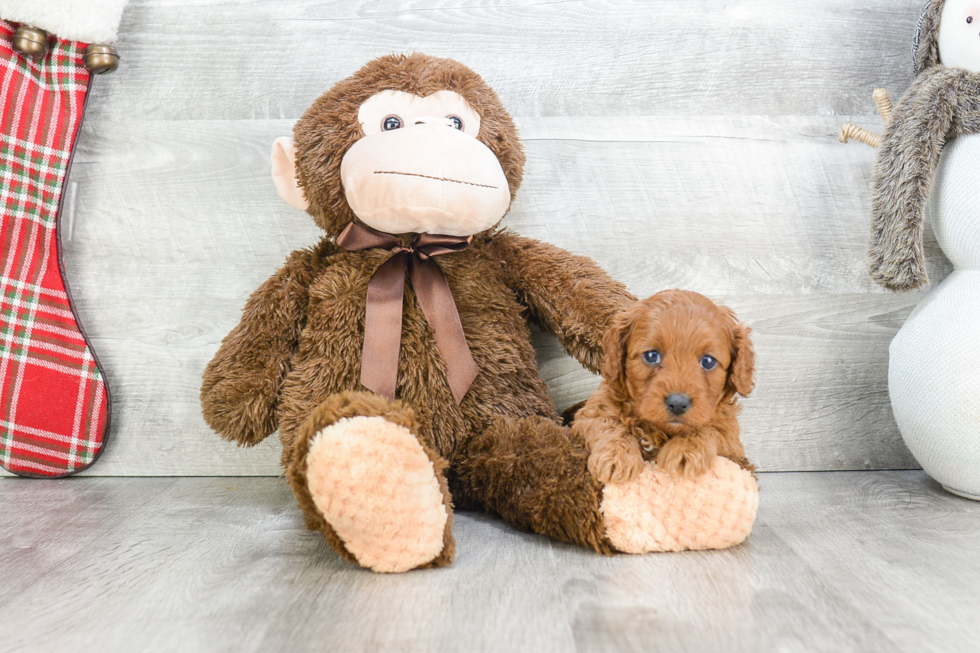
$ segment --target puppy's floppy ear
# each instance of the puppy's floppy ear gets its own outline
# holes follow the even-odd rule
[[[625,365],[627,353],[627,347],[632,330],[637,318],[640,314],[642,307],[636,304],[614,316],[603,338],[603,363],[601,372],[613,393],[621,399],[625,399],[629,396],[626,384],[626,370]]]
[[[726,385],[726,396],[731,397],[737,393],[742,396],[748,396],[754,388],[754,378],[755,356],[754,349],[750,339],[751,328],[737,320],[732,332],[732,340],[731,344],[733,356],[729,367]],[[734,313],[731,314],[734,320]]]

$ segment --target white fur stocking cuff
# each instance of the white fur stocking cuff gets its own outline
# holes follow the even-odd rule
[[[25,24],[42,29],[59,38],[90,43],[108,43],[115,40],[123,9],[128,0],[0,0],[0,19]]]

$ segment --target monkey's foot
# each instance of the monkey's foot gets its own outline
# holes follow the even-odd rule
[[[617,550],[627,553],[715,549],[727,548],[741,543],[748,537],[755,519],[758,505],[758,487],[751,473],[726,458],[717,457],[707,472],[693,480],[674,477],[659,469],[652,463],[646,463],[641,473],[626,483],[605,485],[600,509],[606,528],[606,536]]]
[[[450,517],[447,498],[432,460],[409,429],[379,416],[343,417],[316,433],[312,439],[306,457],[306,483],[315,508],[340,540],[348,553],[361,565],[378,572],[402,572],[431,564],[441,564],[436,559],[448,548],[445,564],[451,560],[453,544],[447,527]]]

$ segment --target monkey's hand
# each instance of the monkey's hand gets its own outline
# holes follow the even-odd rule
[[[227,377],[216,380],[202,388],[201,400],[208,423],[224,439],[248,447],[259,443],[277,428],[276,406],[277,400],[276,389],[268,377],[251,378],[241,377]]]

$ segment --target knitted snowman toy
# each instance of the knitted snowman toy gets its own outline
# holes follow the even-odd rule
[[[890,344],[889,389],[894,416],[908,448],[929,475],[955,494],[980,501],[980,3],[973,0],[931,0],[923,9],[913,50],[916,78],[892,116],[886,95],[875,91],[887,128],[882,138],[848,124],[841,132],[842,141],[849,135],[879,148],[872,189],[873,228],[870,249],[870,274],[876,282],[891,290],[908,291],[928,283],[923,252],[923,223],[928,203],[937,241],[956,270],[919,304]]]

